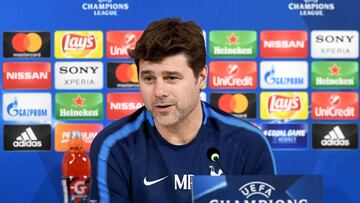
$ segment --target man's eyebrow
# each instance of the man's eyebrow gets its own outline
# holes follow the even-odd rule
[[[153,74],[154,74],[154,72],[150,70],[144,70],[140,72],[140,75]]]
[[[181,76],[182,74],[177,71],[164,71],[163,70],[162,75],[176,75]]]

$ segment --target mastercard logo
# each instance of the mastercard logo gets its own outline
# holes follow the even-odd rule
[[[241,113],[245,112],[248,108],[249,106],[249,102],[246,96],[242,94],[233,94],[235,95],[229,94],[223,94],[219,99],[218,105],[220,109],[228,113]]]
[[[14,35],[11,41],[11,44],[14,50],[15,50],[18,52],[35,52],[39,51],[42,45],[42,40],[39,34],[35,33],[18,33]]]
[[[130,83],[128,82],[138,83],[138,79],[137,68],[135,64],[130,64],[122,63],[124,64],[119,64],[116,68],[115,73],[117,80],[123,83]]]

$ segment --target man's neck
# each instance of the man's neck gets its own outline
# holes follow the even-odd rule
[[[181,121],[174,125],[168,126],[158,125],[155,120],[155,125],[161,136],[168,142],[174,145],[184,145],[191,142],[197,135],[199,130],[201,127],[203,118],[203,114],[201,105],[201,101],[195,108],[193,112],[192,112],[185,118]]]

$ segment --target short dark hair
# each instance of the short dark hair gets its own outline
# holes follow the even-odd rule
[[[179,18],[167,18],[150,23],[138,41],[134,50],[128,50],[130,57],[134,59],[139,73],[139,62],[141,59],[146,61],[159,62],[165,57],[172,56],[180,53],[184,53],[187,59],[187,63],[192,70],[196,78],[198,78],[199,74],[205,66],[206,62],[206,54],[204,38],[202,30],[195,22],[191,21],[184,22]]]

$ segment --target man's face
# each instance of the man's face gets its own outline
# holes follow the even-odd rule
[[[139,66],[140,66],[139,82],[141,95],[146,107],[151,113],[155,120],[156,124],[164,126],[169,126],[174,125],[187,118],[194,113],[193,111],[200,103],[199,91],[204,84],[206,76],[206,68],[202,71],[197,79],[195,78],[192,70],[188,65],[186,56],[183,54],[177,54],[177,55],[166,57],[161,62],[155,62],[140,60]]]

